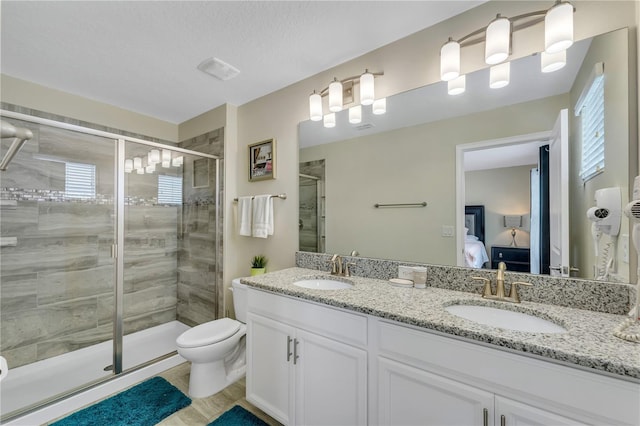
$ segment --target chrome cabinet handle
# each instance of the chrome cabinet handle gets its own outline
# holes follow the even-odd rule
[[[489,409],[485,408],[483,410],[483,426],[489,426],[488,423],[488,410]]]
[[[295,366],[297,362],[297,360],[299,357],[299,355],[297,353],[297,349],[299,342],[297,338],[293,338],[294,342],[293,357],[293,362]]]
[[[500,426],[506,426],[506,419],[505,415],[501,415],[500,422]]]
[[[290,336],[287,336],[287,362],[289,362],[291,358],[292,354],[291,349],[291,343],[293,339],[292,340]]]

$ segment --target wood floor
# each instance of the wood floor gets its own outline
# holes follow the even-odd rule
[[[245,379],[241,379],[218,393],[206,398],[192,398],[192,404],[168,417],[158,424],[158,426],[202,426],[206,425],[237,404],[241,406],[254,414],[270,425],[275,426],[280,426],[281,424],[245,400]],[[164,378],[188,396],[188,388],[190,367],[190,363],[183,363],[158,375]]]

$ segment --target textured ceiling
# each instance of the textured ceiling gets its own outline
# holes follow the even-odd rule
[[[4,1],[0,2],[1,22],[1,72],[7,75],[124,108],[174,123],[179,123],[226,103],[240,105],[330,68],[453,16],[481,3],[477,1],[378,1],[374,2],[326,1],[234,1]],[[203,60],[214,56],[240,69],[240,75],[224,83],[196,69]]]

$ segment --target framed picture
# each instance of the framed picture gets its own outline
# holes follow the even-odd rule
[[[473,235],[477,236],[480,241],[484,243],[485,235],[485,227],[484,210],[484,206],[480,205],[476,205],[472,206],[465,206],[465,225],[469,230],[467,235]]]
[[[270,179],[274,179],[276,170],[275,155],[275,139],[269,139],[250,145],[249,146],[249,181],[256,181]]]

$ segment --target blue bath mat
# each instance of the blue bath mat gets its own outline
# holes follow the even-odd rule
[[[269,425],[239,405],[235,405],[235,406],[207,425],[208,426],[267,426]]]
[[[72,414],[52,424],[56,426],[105,425],[114,426],[152,426],[177,411],[191,404],[191,399],[186,396],[179,390],[161,377],[154,377],[142,383],[102,401]]]

